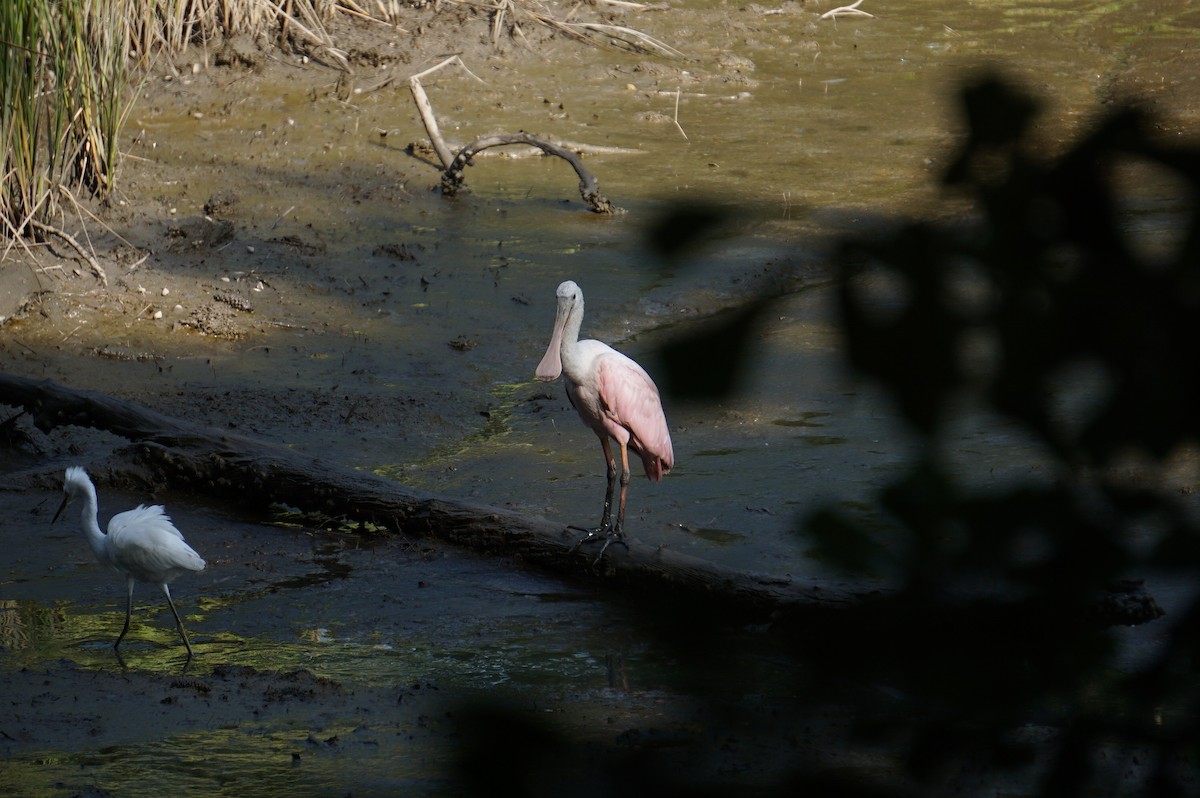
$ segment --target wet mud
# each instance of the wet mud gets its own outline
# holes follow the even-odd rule
[[[831,241],[911,213],[952,218],[969,210],[936,189],[940,159],[960,129],[953,90],[967,73],[999,64],[1044,98],[1047,154],[1109,104],[1133,98],[1157,111],[1164,136],[1188,135],[1200,108],[1194,9],[1163,3],[1150,21],[1132,4],[1068,3],[1035,12],[1019,2],[976,7],[930,2],[878,10],[877,19],[821,21],[828,4],[794,2],[771,7],[717,3],[603,17],[650,33],[685,52],[685,59],[588,47],[531,21],[493,43],[488,15],[465,6],[414,6],[400,29],[340,20],[334,30],[354,71],[346,75],[306,53],[240,37],[151,68],[125,132],[120,190],[84,222],[105,279],[52,243],[0,263],[0,363],[5,370],[117,395],[166,413],[253,435],[441,493],[580,524],[598,520],[604,477],[598,444],[576,419],[560,389],[531,379],[553,322],[553,287],[571,277],[588,293],[584,333],[614,343],[656,372],[656,351],[675,334],[770,285],[787,293],[736,398],[716,406],[667,403],[680,466],[662,485],[632,484],[628,525],[638,538],[765,572],[798,577],[818,571],[794,520],[824,502],[863,508],[872,488],[905,464],[909,445],[886,401],[843,369],[823,262]],[[44,435],[20,419],[3,428],[0,606],[0,691],[11,711],[0,723],[0,792],[23,795],[371,795],[463,793],[458,758],[496,701],[596,747],[562,756],[577,773],[650,751],[700,785],[726,783],[767,790],[796,762],[888,780],[900,770],[885,752],[840,746],[849,731],[836,705],[789,714],[804,667],[770,648],[769,628],[720,630],[721,644],[701,653],[666,642],[660,615],[505,562],[348,528],[314,529],[282,508],[266,519],[139,475],[121,439],[75,428]],[[172,588],[198,654],[185,662],[168,611],[152,587],[140,586],[133,627],[119,659],[110,647],[122,622],[122,579],[95,564],[74,521],[50,525],[65,465],[86,464],[101,490],[101,519],[141,502],[163,502],[210,567]],[[571,171],[554,159],[481,156],[467,172],[468,193],[450,200],[430,190],[437,182],[405,79],[456,52],[483,81],[449,70],[426,84],[447,138],[459,145],[486,133],[521,130],[615,150],[586,161],[624,214],[604,219],[582,208]],[[951,458],[983,484],[1042,474],[1043,455],[1000,422],[989,420],[954,437]],[[684,258],[671,260],[646,248],[650,220],[672,201],[718,198],[735,210]],[[1155,246],[1183,202],[1168,185],[1139,179],[1132,223]]]

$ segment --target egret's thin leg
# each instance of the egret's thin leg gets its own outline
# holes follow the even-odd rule
[[[114,645],[114,649],[117,649],[126,635],[129,629],[132,610],[135,581],[132,577],[127,580],[127,601],[126,614],[123,628],[117,640]]]
[[[193,653],[192,649],[182,622],[174,604],[167,584],[163,582],[162,587],[176,621],[178,630],[184,642],[190,659]]]

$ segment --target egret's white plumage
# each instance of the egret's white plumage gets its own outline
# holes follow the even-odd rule
[[[107,535],[100,530],[96,489],[82,467],[69,467],[65,472],[63,501],[54,517],[55,522],[71,500],[82,498],[81,524],[89,545],[99,561],[125,574],[127,581],[127,609],[124,627],[114,646],[118,648],[129,628],[134,588],[137,581],[160,585],[166,597],[190,657],[192,652],[188,638],[167,586],[176,577],[184,573],[202,571],[207,563],[187,544],[162,507],[141,505],[131,510],[114,515],[109,522]]]
[[[670,435],[657,388],[647,372],[633,360],[598,340],[578,340],[584,312],[583,292],[572,280],[558,286],[556,318],[550,343],[536,370],[536,377],[547,382],[565,374],[568,397],[584,424],[593,430],[600,439],[607,466],[608,486],[600,528],[584,539],[603,533],[607,539],[605,545],[622,538],[627,487],[630,476],[627,451],[631,449],[641,458],[647,479],[656,482],[674,466],[674,457]],[[621,461],[619,503],[616,525],[611,524],[612,501],[618,474],[609,438],[617,440]]]

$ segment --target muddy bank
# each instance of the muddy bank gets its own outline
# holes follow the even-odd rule
[[[490,792],[475,780],[484,766],[493,780],[530,778],[567,789],[579,778],[671,778],[686,770],[701,784],[711,782],[769,787],[781,774],[800,729],[779,702],[795,672],[793,666],[754,659],[762,634],[706,626],[706,636],[727,636],[730,659],[653,642],[662,619],[642,608],[616,606],[569,585],[520,571],[509,562],[477,559],[446,548],[389,537],[320,533],[283,522],[263,526],[198,505],[176,492],[155,495],[209,563],[206,571],[176,581],[173,591],[197,655],[187,660],[165,604],[152,587],[140,586],[131,630],[118,655],[111,648],[124,616],[121,577],[96,565],[75,523],[49,525],[59,495],[53,474],[41,480],[10,473],[4,478],[5,508],[29,522],[0,529],[0,545],[18,555],[5,558],[0,575],[5,591],[0,681],[10,712],[0,726],[0,786],[13,795],[155,794],[168,784],[184,794],[296,795]],[[129,473],[112,484],[98,467],[102,518],[138,499],[116,485],[137,483]],[[670,674],[683,661],[697,664],[684,690]],[[779,720],[745,729],[740,724],[763,711]],[[739,671],[755,684],[753,692],[728,677]],[[831,745],[808,729],[809,745]],[[831,718],[828,733],[846,733]],[[23,545],[35,533],[39,546]]]
[[[339,22],[355,74],[345,77],[310,53],[279,52],[268,42],[226,42],[152,71],[126,134],[121,192],[96,212],[111,230],[87,223],[109,285],[56,245],[0,269],[20,310],[1,309],[0,360],[6,370],[124,396],[166,413],[260,437],[422,487],[571,523],[598,517],[604,473],[594,438],[579,426],[561,393],[530,381],[552,321],[553,287],[570,276],[589,291],[588,332],[648,362],[674,329],[735,303],[766,279],[792,293],[759,339],[764,359],[749,371],[746,395],[719,407],[670,406],[681,467],[661,486],[633,485],[630,522],[639,540],[798,574],[820,569],[791,520],[825,500],[853,507],[904,466],[908,452],[888,403],[845,373],[823,279],[826,241],[912,212],[951,217],[963,209],[936,193],[939,159],[957,134],[952,90],[966,71],[999,58],[1045,98],[1047,151],[1111,101],[1134,95],[1156,106],[1167,136],[1192,129],[1197,81],[1186,6],[1163,7],[1153,27],[1128,10],[1075,2],[1035,16],[1014,5],[912,4],[865,22],[820,23],[818,3],[786,3],[777,8],[723,4],[618,17],[682,48],[694,61],[590,50],[532,24],[495,47],[486,14],[465,6],[413,9],[403,31]],[[0,529],[4,560],[2,688],[19,712],[1,731],[0,787],[39,794],[161,795],[167,783],[197,794],[382,794],[453,791],[454,759],[470,740],[463,707],[496,695],[521,709],[526,739],[544,742],[539,719],[600,753],[548,747],[572,772],[642,754],[705,784],[768,788],[796,764],[868,782],[902,783],[888,752],[849,738],[848,721],[859,699],[903,702],[883,685],[853,685],[838,695],[808,681],[799,659],[772,649],[769,629],[689,628],[708,649],[678,648],[669,635],[681,622],[461,552],[310,528],[286,512],[264,519],[129,476],[125,441],[77,429],[42,435],[18,419],[0,473],[9,522]],[[199,655],[186,673],[162,602],[143,587],[123,666],[110,649],[122,619],[120,579],[96,567],[74,523],[50,527],[63,465],[88,464],[101,487],[101,518],[144,501],[163,501],[210,567],[174,588]],[[401,78],[457,51],[487,83],[459,74],[440,77],[430,93],[451,139],[516,128],[640,152],[588,161],[627,217],[600,220],[579,205],[573,176],[553,161],[480,158],[467,177],[473,193],[450,202],[430,192],[437,171],[406,145],[423,134]],[[665,202],[704,195],[732,198],[744,216],[712,232],[704,247],[677,261],[646,253],[644,222]],[[958,434],[949,456],[983,486],[1045,474],[1043,453],[994,419]],[[1180,207],[1169,186],[1139,181],[1139,220],[1154,238]],[[1160,643],[1152,627],[1121,632],[1133,653]],[[518,746],[491,762],[527,764]],[[946,789],[987,781],[969,773]],[[488,740],[520,736],[505,726]],[[1027,727],[1044,743],[1054,732]]]

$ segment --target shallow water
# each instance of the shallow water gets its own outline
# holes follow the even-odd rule
[[[689,405],[664,396],[679,463],[658,486],[636,479],[630,489],[630,534],[747,568],[802,576],[820,571],[795,533],[798,518],[825,503],[866,506],[878,486],[908,462],[912,443],[886,400],[842,366],[824,262],[829,240],[906,213],[954,213],[960,206],[936,193],[936,178],[959,124],[954,91],[975,70],[997,66],[1029,83],[1048,105],[1041,129],[1049,150],[1099,110],[1104,88],[1132,68],[1121,55],[1179,31],[1190,13],[1185,6],[1163,8],[1151,27],[1120,3],[1076,2],[1035,9],[1021,3],[916,3],[880,8],[876,19],[819,20],[789,3],[777,10],[713,3],[728,25],[684,27],[672,13],[637,14],[632,20],[696,60],[681,62],[582,47],[560,48],[543,62],[488,63],[482,85],[456,70],[426,81],[447,137],[460,141],[491,130],[528,129],[594,145],[636,148],[643,154],[589,156],[587,163],[626,214],[607,219],[585,212],[574,193],[574,175],[557,159],[480,158],[468,171],[469,193],[452,201],[425,190],[435,177],[401,149],[423,134],[405,89],[369,91],[338,102],[323,83],[287,82],[246,98],[226,72],[174,80],[140,108],[130,126],[143,134],[133,154],[152,159],[129,189],[160,193],[165,221],[194,214],[213,193],[232,186],[240,195],[234,240],[218,252],[180,258],[181,266],[241,288],[262,281],[253,297],[256,317],[280,324],[246,340],[221,343],[118,320],[90,331],[106,342],[164,353],[161,363],[80,361],[62,344],[9,354],[40,365],[45,376],[112,389],[170,412],[190,415],[189,393],[205,395],[209,418],[426,489],[577,523],[591,523],[603,496],[603,464],[595,437],[576,421],[559,384],[546,387],[530,379],[549,335],[556,283],[575,278],[589,301],[583,334],[611,342],[658,373],[656,347],[769,281],[790,291],[763,328],[741,392],[718,406]],[[953,465],[985,483],[1040,474],[1045,455],[1003,420],[980,416],[945,442]],[[666,264],[647,252],[645,228],[665,202],[718,198],[737,214],[688,259]],[[1173,185],[1142,179],[1129,224],[1153,246],[1181,206]],[[679,123],[638,121],[638,111],[673,112],[679,88]],[[172,274],[144,267],[126,279],[169,286]],[[60,324],[68,344],[90,333]],[[418,68],[384,64],[379,75]],[[379,82],[362,69],[356,86]]]
[[[604,219],[582,209],[571,172],[557,160],[482,158],[468,172],[469,193],[451,201],[426,191],[436,176],[402,151],[423,133],[404,90],[366,92],[343,104],[302,81],[283,81],[256,97],[211,93],[229,74],[204,74],[139,109],[131,125],[145,134],[129,154],[150,159],[127,190],[161,198],[161,213],[129,238],[161,250],[163,226],[200,211],[213,192],[233,186],[241,198],[228,248],[145,265],[122,276],[154,291],[174,285],[172,270],[244,288],[263,281],[254,298],[261,331],[240,341],[218,341],[102,316],[5,343],[6,365],[236,428],[425,489],[581,525],[599,519],[604,467],[594,435],[579,424],[561,389],[531,379],[550,332],[555,286],[568,277],[582,284],[589,304],[583,333],[612,343],[657,373],[657,347],[773,279],[788,290],[763,328],[741,392],[717,406],[689,404],[664,396],[679,465],[663,483],[631,483],[629,534],[743,568],[802,577],[824,573],[797,531],[797,518],[828,503],[868,514],[875,491],[910,462],[914,444],[884,397],[842,367],[824,259],[831,240],[912,212],[953,217],[962,205],[937,194],[936,179],[959,126],[954,90],[974,70],[998,64],[1048,99],[1041,133],[1050,152],[1097,111],[1113,85],[1153,66],[1126,56],[1175,44],[1196,13],[1183,4],[1163,4],[1151,23],[1131,4],[1076,2],[1054,4],[912,2],[877,8],[878,19],[823,21],[793,10],[708,2],[731,22],[685,29],[674,11],[629,20],[698,59],[685,63],[583,48],[560,49],[543,62],[487,64],[483,89],[460,72],[428,83],[446,134],[460,142],[494,130],[526,129],[571,141],[643,151],[587,158],[606,194],[629,213]],[[636,619],[566,585],[466,558],[408,556],[396,543],[363,548],[230,521],[197,507],[186,512],[188,534],[213,566],[182,593],[202,663],[293,668],[376,688],[431,676],[469,690],[505,685],[539,696],[605,689],[604,653],[621,648],[637,663],[650,690],[670,685],[673,663]],[[92,565],[73,528],[54,544],[61,572],[13,561],[5,588],[6,668],[32,667],[62,658],[104,672],[116,670],[108,644],[121,622],[119,582]],[[1004,420],[980,414],[946,437],[946,454],[966,480],[984,486],[1049,476],[1047,455]],[[646,252],[646,223],[671,200],[714,199],[738,209],[733,221],[682,262],[664,263]],[[133,794],[161,792],[147,774],[162,765],[185,775],[172,741],[121,746],[88,760]],[[150,588],[141,588],[143,620],[129,652],[135,670],[157,671],[178,660],[171,627]],[[1167,181],[1141,180],[1129,221],[1152,248],[1168,238],[1182,200]],[[262,756],[241,763],[247,726],[236,731],[201,729],[190,742],[240,776],[275,777]],[[377,769],[403,758],[376,740],[371,769],[391,781],[363,789],[381,794],[443,770],[433,744],[413,771]],[[162,354],[158,363],[78,358],[99,341]],[[265,723],[252,750],[290,752],[295,730]],[[313,792],[347,777],[345,759],[322,753]],[[264,541],[255,553],[218,554],[231,530]],[[45,793],[81,761],[46,762]],[[348,738],[345,717],[311,723]],[[1156,643],[1153,633],[1133,632],[1139,652]],[[203,298],[175,291],[172,297],[186,306]],[[637,112],[659,112],[666,121],[640,121]],[[730,51],[753,62],[719,62]]]
[[[238,234],[223,252],[193,259],[193,269],[242,284],[265,283],[253,297],[257,316],[291,326],[227,345],[181,335],[165,344],[169,373],[145,363],[98,362],[97,386],[137,384],[147,403],[191,412],[179,391],[229,392],[222,411],[244,430],[279,437],[279,407],[259,406],[265,392],[279,405],[321,402],[329,412],[286,430],[285,443],[432,490],[587,524],[598,514],[604,474],[598,445],[566,406],[560,386],[545,388],[529,379],[549,334],[555,285],[568,277],[582,284],[589,303],[584,333],[613,343],[652,368],[656,346],[770,279],[794,291],[762,333],[760,351],[741,394],[718,407],[684,406],[665,397],[679,465],[665,484],[631,486],[632,534],[744,567],[803,575],[813,570],[793,532],[795,518],[827,501],[859,503],[908,456],[905,436],[881,397],[843,374],[824,281],[826,241],[907,212],[947,213],[957,205],[937,201],[936,176],[958,125],[954,91],[973,70],[998,63],[1050,99],[1042,132],[1049,148],[1097,110],[1098,87],[1118,64],[1121,44],[1147,34],[1111,4],[1081,2],[1035,11],[1020,4],[911,3],[880,10],[878,19],[814,21],[813,15],[713,4],[730,18],[725,28],[677,30],[671,14],[644,14],[636,19],[663,40],[686,39],[689,63],[572,47],[541,64],[493,65],[482,87],[458,71],[428,82],[447,136],[460,140],[492,130],[523,128],[595,145],[638,148],[643,154],[590,156],[588,164],[627,215],[605,219],[583,211],[566,165],[554,159],[480,158],[468,172],[469,195],[450,201],[425,191],[434,177],[400,149],[422,133],[405,90],[370,91],[344,104],[297,81],[251,98],[201,92],[202,82],[175,81],[174,96],[140,108],[132,125],[146,134],[136,154],[154,158],[167,220],[192,214],[216,191],[233,185],[239,193]],[[664,264],[645,250],[645,227],[665,201],[716,197],[738,209],[736,219],[684,262]],[[974,461],[1018,475],[1043,466],[1039,454],[999,421],[984,420],[952,444],[965,467]],[[165,349],[160,335],[126,325],[102,334],[132,349]],[[636,121],[638,111],[673,112],[678,87],[680,125]],[[1138,218],[1166,226],[1170,197]],[[74,360],[46,373],[80,381]],[[136,272],[130,279],[170,283],[171,275]]]

